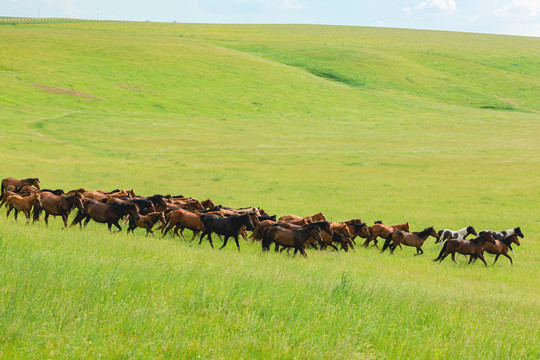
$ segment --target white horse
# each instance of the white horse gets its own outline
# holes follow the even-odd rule
[[[520,237],[524,239],[524,236],[520,229],[520,227],[515,227],[517,228],[510,229],[500,232],[495,231],[491,230],[485,230],[480,232],[479,235],[483,234],[481,233],[487,232],[491,233],[493,237],[497,240],[502,240],[509,236],[516,234]],[[510,250],[511,250],[513,255],[515,256],[515,254],[511,246],[509,246]]]
[[[438,231],[439,239],[435,242],[439,244],[439,248],[443,246],[444,241],[448,239],[452,239],[465,240],[468,235],[471,234],[475,236],[477,236],[477,234],[473,226],[469,226],[462,229],[455,231],[447,229],[445,229]]]

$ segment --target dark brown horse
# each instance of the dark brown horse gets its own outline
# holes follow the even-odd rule
[[[411,233],[402,231],[396,231],[389,234],[385,242],[381,252],[384,252],[389,246],[392,254],[396,248],[402,244],[408,246],[416,247],[417,252],[416,255],[420,255],[424,253],[421,247],[422,247],[426,239],[430,236],[432,236],[437,239],[440,237],[433,227],[429,227],[420,232],[415,232]]]
[[[295,248],[294,255],[299,251],[303,256],[307,257],[307,253],[305,251],[306,246],[312,243],[322,244],[321,234],[321,230],[317,225],[310,224],[298,229],[290,229],[277,225],[272,226],[265,231],[262,246],[263,251],[268,251],[272,242],[276,243],[276,249],[280,246],[286,248]]]
[[[445,242],[439,256],[435,259],[432,260],[441,262],[450,254],[452,255],[452,259],[455,263],[455,252],[465,255],[473,255],[481,259],[487,267],[487,263],[483,255],[484,250],[491,244],[495,244],[495,240],[491,233],[485,232],[471,240],[466,240],[450,239]]]
[[[21,188],[26,185],[33,186],[34,186],[38,189],[40,189],[40,183],[38,178],[29,178],[20,180],[12,178],[4,178],[1,183],[1,190],[0,192],[3,193],[8,187],[12,186],[17,190]]]
[[[142,228],[146,230],[146,237],[150,233],[155,236],[155,234],[152,229],[159,220],[164,226],[166,220],[163,212],[153,212],[146,215],[141,215],[138,221],[131,221],[127,231],[129,234],[130,230],[134,235],[134,230],[138,227]],[[132,217],[129,214],[128,217]]]
[[[398,231],[398,230],[408,232],[410,231],[408,222],[394,225],[387,225],[376,223],[370,227],[370,236],[366,240],[363,245],[363,246],[367,247],[370,242],[374,240],[374,244],[377,248],[377,237],[381,237],[385,240],[391,232]]]
[[[66,228],[68,227],[68,217],[71,211],[75,207],[79,209],[79,210],[83,210],[82,200],[82,196],[79,192],[73,195],[62,195],[58,196],[48,192],[42,192],[41,195],[41,208],[45,213],[44,221],[48,226],[48,219],[50,215],[57,216],[61,216]],[[36,216],[39,217],[39,211]]]
[[[83,202],[83,211],[79,210],[78,214],[72,222],[71,226],[78,224],[81,224],[82,220],[85,220],[84,225],[86,226],[91,219],[99,223],[107,223],[110,232],[112,225],[115,225],[120,232],[122,229],[118,222],[121,218],[129,214],[135,221],[139,219],[140,215],[139,215],[137,206],[135,204],[127,203],[119,203],[107,204],[90,199],[85,199]]]
[[[14,209],[16,210],[15,215],[15,220],[17,220],[17,211],[22,211],[25,215],[27,219],[27,225],[30,220],[30,216],[32,208],[36,207],[41,207],[41,200],[40,202],[41,194],[36,193],[29,196],[25,197],[18,195],[12,195],[7,197],[6,201],[8,210],[7,211],[7,217],[9,217],[10,212]]]
[[[512,243],[514,243],[520,247],[520,243],[517,232],[513,234],[508,236],[501,240],[495,240],[495,244],[489,244],[489,246],[485,248],[485,252],[496,255],[495,259],[493,264],[495,264],[501,254],[506,257],[510,260],[512,267],[513,265],[513,259],[509,256],[508,251]],[[474,257],[475,262],[477,257]],[[473,258],[473,255],[470,256]]]

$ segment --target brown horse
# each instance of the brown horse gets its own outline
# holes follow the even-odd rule
[[[201,202],[201,204],[204,208],[205,209],[212,209],[216,207],[216,206],[210,198],[207,198],[207,199]]]
[[[287,248],[295,248],[294,255],[299,251],[303,256],[307,257],[307,253],[305,251],[306,246],[312,243],[322,244],[321,234],[321,230],[318,226],[311,224],[298,229],[289,229],[276,224],[265,231],[262,246],[263,251],[268,251],[272,242],[276,243],[276,249],[280,246]]]
[[[33,186],[34,186],[38,189],[40,189],[40,183],[38,178],[29,178],[20,180],[12,178],[4,178],[1,183],[1,187],[0,192],[3,193],[8,187],[12,186],[16,189],[19,189],[26,185]]]
[[[10,196],[15,195],[19,195],[18,193],[11,191],[4,191],[1,196],[0,207],[1,208],[5,203],[7,209],[7,198]]]
[[[473,255],[481,259],[487,267],[487,263],[483,255],[484,250],[491,244],[495,244],[495,240],[491,233],[486,232],[471,240],[466,240],[450,239],[445,242],[439,256],[435,259],[432,260],[441,262],[450,254],[452,255],[452,259],[455,263],[455,252],[465,255]],[[473,257],[471,256],[470,264]]]
[[[138,208],[135,204],[127,203],[117,203],[107,204],[90,199],[85,199],[83,202],[83,211],[79,210],[78,214],[72,222],[71,226],[77,224],[81,224],[82,220],[85,220],[84,225],[86,226],[91,219],[99,223],[107,223],[110,232],[112,225],[115,225],[120,232],[122,229],[118,222],[123,217],[129,214],[136,222],[140,217],[138,212]]]
[[[82,194],[76,193],[73,195],[62,195],[58,196],[48,192],[42,192],[41,195],[41,208],[45,213],[44,221],[48,227],[48,219],[50,215],[57,216],[61,216],[66,228],[68,227],[68,217],[71,211],[75,207],[79,209],[79,210],[83,210],[82,198]],[[39,217],[39,212],[38,212],[36,217]]]
[[[378,247],[377,244],[378,242],[376,238],[381,237],[385,240],[391,232],[398,231],[398,230],[408,232],[410,231],[408,222],[394,225],[386,225],[377,223],[371,226],[370,232],[370,236],[366,240],[363,245],[363,246],[367,247],[370,242],[373,241],[375,246]]]
[[[270,227],[276,224],[277,224],[277,222],[270,220],[264,220],[259,223],[259,224],[255,225],[255,227],[250,238],[250,239],[257,240],[261,240],[263,239],[264,231]]]
[[[311,216],[309,216],[303,217],[295,215],[284,215],[279,218],[278,222],[291,222],[304,220],[310,223],[318,221],[328,221],[324,214],[321,212],[318,213]]]
[[[422,247],[426,239],[430,236],[432,236],[437,239],[440,237],[433,227],[429,227],[420,232],[415,232],[411,233],[402,231],[396,231],[389,234],[385,242],[381,252],[384,252],[389,246],[391,254],[398,246],[402,244],[408,246],[416,247],[417,252],[416,255],[420,255],[424,253],[421,247]]]
[[[204,224],[202,222],[200,218],[202,214],[193,213],[189,211],[182,209],[178,209],[168,213],[166,216],[166,225],[163,229],[163,238],[171,228],[175,227],[174,233],[179,236],[185,237],[184,236],[182,231],[186,228],[192,231],[193,235],[190,241],[192,241],[200,232],[205,230]],[[181,230],[179,235],[178,230]]]
[[[25,215],[27,219],[27,224],[29,223],[31,211],[33,207],[41,207],[41,200],[40,202],[41,194],[36,193],[29,196],[25,197],[18,195],[12,195],[8,197],[6,201],[8,209],[7,212],[7,217],[9,217],[10,212],[14,209],[18,211],[22,211]],[[17,212],[15,212],[15,220],[17,220]]]
[[[511,244],[514,243],[520,247],[520,243],[517,232],[513,234],[506,237],[502,240],[495,240],[495,244],[489,244],[489,246],[485,248],[485,252],[496,255],[493,265],[495,264],[501,254],[506,257],[510,260],[512,266],[513,266],[513,262],[512,258],[508,255],[508,251]],[[475,262],[477,257],[474,257]],[[473,255],[470,256],[473,258]]]
[[[150,233],[155,236],[155,234],[152,229],[157,222],[159,221],[163,224],[167,223],[166,222],[163,212],[152,212],[145,215],[141,215],[139,220],[131,222],[131,220],[127,231],[129,234],[130,230],[134,235],[134,230],[139,227],[146,229],[146,237]],[[128,217],[132,217],[129,214]]]
[[[352,242],[355,243],[354,241],[356,237],[359,237],[367,239],[370,235],[370,231],[368,226],[359,219],[352,219],[347,221],[343,223],[347,224],[351,237]]]
[[[337,247],[332,243],[339,243],[343,249],[347,252],[350,245],[353,248],[351,237],[347,224],[343,223],[338,223],[330,222],[330,226],[331,234],[324,232],[321,233],[322,244],[321,245],[321,249],[325,249],[328,245],[337,251],[338,251]],[[337,236],[334,234],[339,234],[342,236]]]

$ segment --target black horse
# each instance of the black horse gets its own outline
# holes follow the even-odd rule
[[[206,235],[213,249],[213,241],[211,236],[212,232],[224,236],[224,242],[220,249],[226,246],[229,237],[234,237],[238,250],[240,250],[239,246],[238,237],[240,228],[245,224],[247,231],[251,231],[255,228],[249,214],[244,214],[242,215],[234,215],[224,218],[217,215],[201,215],[200,219],[204,225],[205,229],[200,238],[199,244],[201,244],[204,237]]]

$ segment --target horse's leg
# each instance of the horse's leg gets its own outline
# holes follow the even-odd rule
[[[84,223],[85,228],[88,224],[91,218],[90,216],[86,216]],[[109,229],[110,231],[110,227],[109,225]]]
[[[211,232],[212,231],[208,232],[207,236],[211,245],[212,248],[214,248],[213,241],[211,236]]]
[[[439,262],[441,262],[451,253],[445,252],[440,259]]]
[[[30,211],[23,210],[23,214],[24,213],[27,220],[26,223],[26,225],[28,225],[30,221]]]
[[[299,249],[302,255],[307,258],[308,256],[303,247],[302,247]]]
[[[119,232],[123,230],[122,229],[118,222],[118,220],[114,220],[113,222],[112,220],[112,224],[116,226],[117,227]],[[109,223],[109,230],[111,229],[111,225]]]
[[[488,266],[486,261],[483,255],[481,253],[479,257],[482,261],[483,261],[486,267]]]
[[[226,245],[228,241],[229,237],[229,235],[224,235],[224,241],[223,245],[219,248],[220,250],[224,248]]]
[[[193,235],[191,239],[190,238],[190,242],[192,242],[200,232],[199,230],[193,230]],[[182,231],[181,232],[182,234]]]
[[[65,225],[65,228],[69,227],[68,226],[68,218],[69,214],[65,213],[62,214],[62,219]]]
[[[239,252],[240,250],[238,238],[238,235],[237,235],[234,237],[235,239],[236,244],[237,246]],[[248,238],[244,237],[246,240],[247,242],[247,239]]]
[[[497,254],[494,261],[493,266],[497,261],[498,259],[501,254]]]
[[[512,267],[513,265],[513,261],[511,257],[509,256],[507,252],[504,252],[503,255],[509,259],[511,263]]]
[[[49,213],[45,213],[44,220],[47,226],[49,225],[48,221],[49,215]]]
[[[208,235],[206,230],[204,230],[201,235],[200,238],[200,240],[198,244],[201,245],[202,242],[205,235],[207,236]]]
[[[173,224],[169,222],[165,227],[163,232],[163,236],[161,237],[165,237],[165,236],[170,229],[174,226]]]
[[[328,244],[328,246],[332,247],[334,249],[339,252],[339,250],[336,246],[332,244]]]

